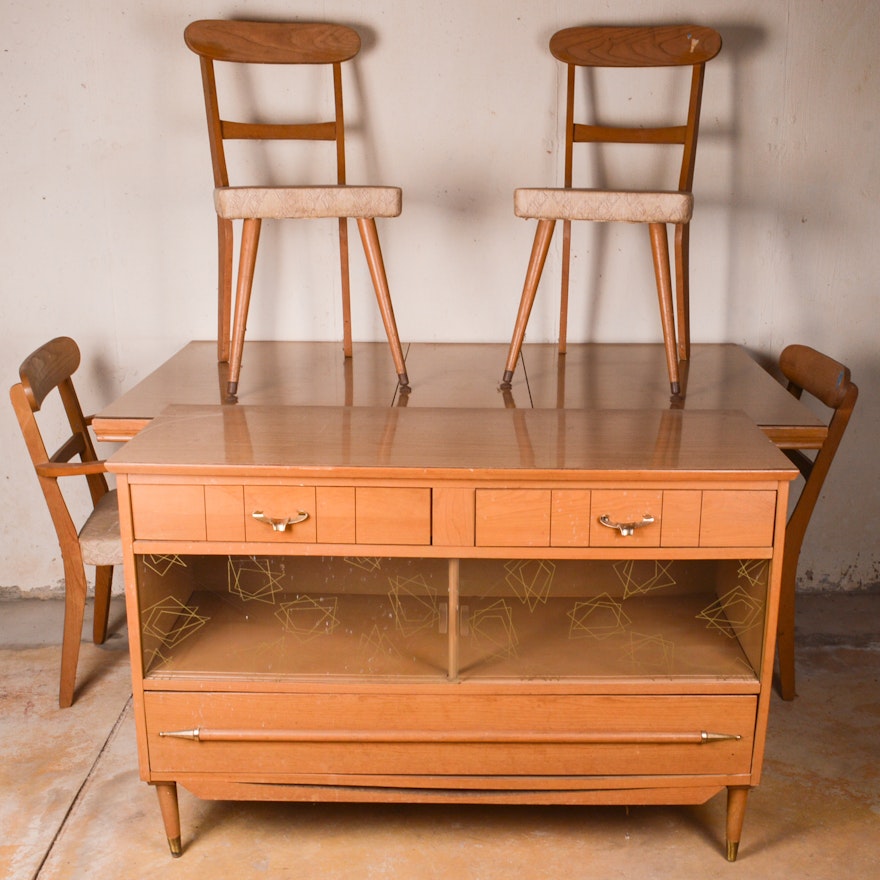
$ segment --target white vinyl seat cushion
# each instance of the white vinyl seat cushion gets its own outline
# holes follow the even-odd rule
[[[556,188],[519,188],[514,192],[514,210],[517,217],[533,219],[582,220],[601,222],[660,223],[686,223],[690,221],[693,209],[693,197],[691,193],[660,191],[621,191],[590,189]]]
[[[399,216],[402,209],[402,191],[398,187],[330,185],[324,186],[266,187],[223,187],[214,189],[215,212],[222,218],[229,220],[245,219],[342,218],[370,218]]]
[[[123,561],[122,544],[121,546],[117,491],[114,489],[103,495],[80,531],[79,537],[84,563],[91,565],[120,565]]]

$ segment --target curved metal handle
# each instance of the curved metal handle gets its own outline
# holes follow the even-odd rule
[[[619,530],[622,536],[633,536],[635,529],[643,527],[655,523],[654,517],[649,514],[644,515],[641,521],[621,523],[613,522],[607,514],[599,516],[599,523],[606,527]]]
[[[284,532],[288,527],[304,521],[309,517],[308,512],[299,510],[296,517],[280,518],[274,518],[264,515],[263,511],[253,511],[252,518],[269,525],[275,532]]]

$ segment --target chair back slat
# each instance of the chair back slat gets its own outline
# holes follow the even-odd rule
[[[210,20],[199,20],[188,25],[184,35],[187,46],[200,56],[218,61],[241,63],[287,64],[334,64],[349,60],[359,53],[361,43],[360,38],[356,31],[345,26],[328,23],[298,23]]]
[[[832,409],[838,409],[852,386],[850,370],[843,364],[805,345],[790,345],[781,354],[779,363],[781,370],[794,390],[804,390]]]
[[[76,371],[80,363],[80,352],[74,340],[67,337],[58,337],[43,345],[26,358],[19,370],[19,374],[26,398],[34,412],[39,411],[47,394],[66,380]]]

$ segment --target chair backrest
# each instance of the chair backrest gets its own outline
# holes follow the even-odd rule
[[[358,54],[361,42],[357,31],[343,25],[320,23],[296,23],[208,20],[199,20],[187,26],[184,35],[187,46],[199,56],[207,116],[215,187],[229,187],[229,179],[224,144],[227,139],[335,141],[336,146],[337,183],[345,184],[345,159],[341,64]],[[214,62],[284,65],[333,65],[334,116],[332,120],[303,123],[270,123],[254,121],[230,121],[222,118],[218,98]]]
[[[717,55],[721,47],[721,36],[711,28],[692,25],[669,25],[665,26],[592,26],[567,28],[554,34],[550,42],[550,49],[555,58],[567,65],[566,116],[566,135],[564,187],[572,187],[574,143],[666,144],[683,146],[678,186],[679,191],[691,191],[693,179],[705,64]],[[575,119],[575,75],[578,67],[607,68],[654,68],[691,66],[692,70],[687,116],[681,124],[656,127],[645,127],[634,125],[606,125],[598,122],[578,123]]]
[[[62,549],[78,542],[77,531],[57,479],[72,470],[64,465],[77,456],[86,466],[77,466],[76,471],[86,476],[93,505],[108,492],[108,485],[88,431],[88,421],[83,414],[71,377],[80,364],[80,352],[74,340],[67,337],[58,337],[43,345],[26,358],[19,369],[20,382],[11,387],[10,396],[26,445],[40,482]],[[54,454],[49,455],[36,417],[48,395],[57,388],[71,433]]]
[[[798,449],[784,450],[786,454],[799,469],[806,481],[790,519],[787,540],[802,541],[813,510],[852,413],[858,394],[858,387],[852,382],[850,370],[842,364],[808,346],[791,344],[781,352],[779,362],[780,368],[788,383],[788,390],[800,400],[804,390],[832,410],[825,440],[813,459]]]

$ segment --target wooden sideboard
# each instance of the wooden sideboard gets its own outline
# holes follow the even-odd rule
[[[172,854],[181,853],[177,784],[206,799],[598,804],[700,803],[728,790],[727,857],[736,858],[748,791],[760,781],[769,706],[779,574],[791,464],[744,414],[721,411],[209,406],[171,406],[110,459],[120,497],[140,776],[156,787]]]

